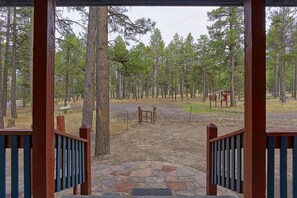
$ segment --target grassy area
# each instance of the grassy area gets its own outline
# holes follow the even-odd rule
[[[239,113],[243,114],[244,112],[244,101],[237,101],[236,103],[236,107],[225,107],[223,103],[222,108],[219,101],[217,104],[217,108],[214,107],[214,103],[212,103],[212,109],[210,109],[209,102],[208,100],[204,102],[200,100],[193,100],[182,103],[181,104],[181,105],[186,112],[190,112],[192,106],[192,113],[205,114],[218,114]],[[290,98],[289,97],[286,103],[281,103],[278,98],[268,97],[267,96],[266,103],[266,112],[269,113],[297,113],[297,101]]]
[[[62,114],[65,118],[65,122],[66,132],[76,134],[78,134],[82,119],[82,110],[80,109],[76,109],[69,112],[66,114]],[[32,115],[31,108],[29,107],[19,107],[17,110],[18,115],[18,119],[15,120],[16,128],[25,129],[31,128],[32,119]],[[114,136],[121,133],[126,130],[127,126],[128,125],[123,122],[123,120],[118,120],[113,112],[111,112],[110,115],[110,127],[111,135]],[[8,115],[4,117],[4,122],[6,128],[8,121],[9,120],[11,116],[10,115],[10,110],[8,109],[7,111]],[[95,113],[94,111],[93,128],[94,128],[96,122],[95,117]],[[62,113],[61,112],[57,110],[55,112],[55,117]],[[56,129],[56,118],[54,125]]]
[[[193,99],[185,98],[183,103],[180,99],[172,101],[171,99],[159,98],[160,99],[145,98],[138,101],[142,104],[146,104],[150,106],[157,105],[162,103],[180,105],[186,112],[190,112],[192,106],[192,113],[201,114],[211,115],[234,114],[244,114],[244,101],[237,101],[236,107],[230,107],[220,106],[220,102],[217,103],[217,108],[214,107],[214,102],[212,105],[212,109],[209,108],[209,101],[204,102],[199,98]],[[287,102],[282,104],[278,99],[267,95],[266,105],[267,109],[267,113],[297,113],[297,101],[290,98],[289,97]],[[82,115],[82,101],[77,101],[79,102],[73,103],[73,110],[65,115],[66,131],[72,133],[77,133],[81,125]],[[32,115],[30,107],[19,107],[17,111],[18,113],[18,119],[15,120],[16,128],[31,128],[32,119]],[[114,112],[110,112],[110,127],[111,135],[116,135],[123,132],[127,129],[127,125],[122,118],[117,118]],[[137,101],[135,99],[123,100],[117,100],[113,99],[111,103],[134,103]],[[4,119],[5,126],[7,126],[8,120],[10,117],[10,111],[8,108],[8,115]],[[63,104],[59,104],[55,109],[55,116],[60,115],[59,107]],[[95,110],[94,112],[93,128],[95,128]],[[130,123],[128,127],[132,127]]]

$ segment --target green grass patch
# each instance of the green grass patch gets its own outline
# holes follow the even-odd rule
[[[214,103],[212,103],[212,109],[210,109],[208,100],[204,102],[200,101],[196,101],[192,100],[193,101],[189,101],[182,103],[181,104],[181,105],[185,112],[190,112],[191,110],[191,105],[192,107],[192,113],[203,114],[219,115],[222,114],[243,114],[244,112],[244,101],[236,101],[236,107],[225,107],[223,102],[223,106],[220,105],[220,102],[217,103],[217,107],[216,109]],[[288,98],[286,103],[281,103],[278,98],[267,97],[266,102],[266,112],[269,113],[296,113],[297,115],[297,100],[291,99],[293,98]]]
[[[192,107],[192,113],[201,114],[218,114],[216,115],[223,114],[232,114],[237,113],[235,114],[242,113],[244,109],[243,102],[240,101],[238,102],[236,107],[227,107],[223,105],[222,107],[218,101],[217,106],[216,108],[214,103],[212,104],[212,108],[210,109],[209,101],[201,102],[203,101],[196,101],[194,102],[189,102],[181,104],[182,108],[187,112],[190,112]]]

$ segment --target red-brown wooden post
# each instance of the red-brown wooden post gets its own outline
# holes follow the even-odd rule
[[[57,123],[57,130],[61,132],[64,132],[65,134],[65,120],[64,116],[59,115],[59,116],[56,117]]]
[[[76,184],[73,188],[73,195],[78,195],[78,186]]]
[[[138,122],[141,123],[142,121],[142,112],[141,107],[138,107]]]
[[[228,107],[228,91],[225,91],[225,92],[226,98],[225,96],[226,107]]]
[[[152,118],[152,122],[154,125],[157,120],[157,109],[154,105],[153,107]]]
[[[32,137],[33,151],[33,198],[53,198],[55,189],[54,178],[54,165],[55,161],[54,150],[54,65],[55,43],[55,10],[56,0],[38,0],[34,2],[34,30],[33,59],[33,133]]]
[[[207,149],[206,158],[207,156],[206,165],[206,194],[209,195],[217,195],[217,185],[212,184],[211,181],[211,165],[212,153],[212,149],[211,145],[210,140],[216,137],[217,137],[218,132],[217,131],[217,127],[212,123],[207,126],[207,137],[206,141]]]
[[[245,119],[244,148],[244,198],[264,198],[265,196],[266,181],[265,172],[265,167],[266,129],[266,69],[266,63],[265,44],[266,40],[265,29],[265,0],[244,0],[245,10],[245,89]]]
[[[85,159],[85,183],[81,184],[81,195],[91,195],[91,142],[90,131],[90,127],[88,127],[85,125],[83,125],[80,129],[80,137],[86,139],[87,141],[87,143],[85,143],[85,147],[86,146],[84,151]]]

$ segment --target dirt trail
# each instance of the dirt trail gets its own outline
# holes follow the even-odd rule
[[[119,119],[123,119],[123,114],[124,110],[131,112],[135,112],[140,105],[143,109],[152,109],[152,106],[156,106],[158,110],[157,113],[157,121],[156,125],[144,123],[139,124],[135,121],[134,127],[119,135],[112,138],[111,145],[111,155],[97,158],[94,163],[100,163],[116,165],[124,162],[144,160],[159,161],[164,161],[186,165],[205,172],[206,134],[206,126],[212,122],[218,126],[220,135],[225,134],[243,128],[244,124],[244,114],[238,114],[215,115],[197,114],[192,114],[192,123],[189,125],[189,113],[183,111],[179,103],[170,102],[150,104],[138,102],[134,103],[128,103],[122,102],[111,104],[111,110],[116,114]],[[297,114],[290,113],[290,114],[283,113],[279,114],[271,114],[267,115],[267,129],[280,128],[293,128],[297,129]]]

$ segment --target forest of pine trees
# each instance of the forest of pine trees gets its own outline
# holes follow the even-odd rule
[[[166,45],[162,37],[161,30],[157,28],[155,23],[149,19],[143,18],[132,21],[127,14],[129,9],[122,7],[77,7],[68,9],[57,8],[56,17],[55,101],[65,103],[70,101],[74,102],[79,99],[84,99],[82,124],[92,126],[93,112],[96,108],[96,130],[98,135],[96,139],[99,144],[95,153],[99,155],[109,153],[108,147],[98,148],[109,141],[108,133],[109,129],[109,98],[115,98],[119,99],[132,98],[137,99],[150,97],[155,98],[167,98],[171,100],[182,100],[187,97],[192,98],[202,97],[204,102],[209,94],[217,90],[230,89],[231,106],[236,106],[236,99],[243,94],[244,86],[244,39],[243,8],[231,7],[221,7],[208,12],[208,19],[211,24],[207,27],[208,33],[195,39],[190,32],[185,38],[175,33],[170,42]],[[4,128],[3,117],[9,115],[14,119],[18,119],[16,101],[21,100],[24,107],[31,104],[32,93],[33,21],[33,9],[24,7],[6,8],[1,7],[0,12],[0,128]],[[295,99],[297,98],[297,8],[282,7],[284,8],[268,8],[267,13],[267,92],[284,103],[289,95]],[[67,17],[66,11],[75,11],[81,15],[81,21],[73,21]],[[137,35],[151,33],[149,44],[145,44],[137,40]],[[73,29],[73,25],[79,26],[83,30],[77,35]],[[112,32],[118,35],[115,39],[109,40],[108,35]],[[135,45],[128,45],[129,41],[134,41]]]

